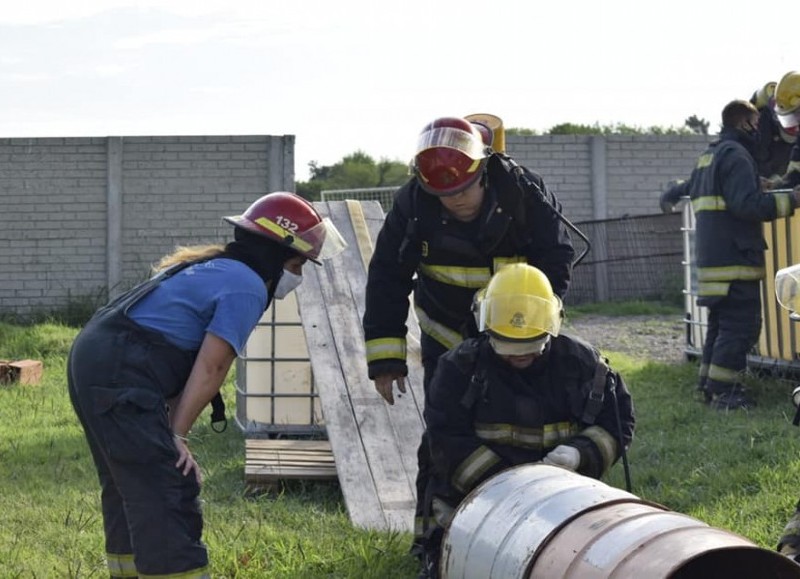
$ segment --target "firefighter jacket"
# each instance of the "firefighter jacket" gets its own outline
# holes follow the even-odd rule
[[[767,247],[762,230],[762,223],[791,215],[795,209],[791,193],[764,193],[761,188],[756,162],[750,152],[754,147],[746,133],[733,129],[723,129],[718,141],[713,142],[699,158],[689,180],[680,186],[690,197],[696,220],[695,241],[699,296],[726,296],[731,281],[758,281],[765,277],[765,262],[764,251]]]
[[[764,177],[772,178],[786,174],[793,144],[784,138],[782,130],[773,110],[768,105],[759,110],[759,139],[754,157],[758,166],[759,174]]]
[[[577,473],[596,478],[601,477],[621,455],[620,442],[627,448],[632,440],[635,422],[632,399],[624,383],[592,346],[578,339],[563,335],[552,338],[543,354],[524,370],[514,369],[493,352],[486,335],[466,341],[440,358],[430,389],[425,415],[434,473],[433,494],[444,498],[453,507],[473,488],[494,474],[513,466],[540,461],[549,451],[561,444],[579,449],[581,459]]]
[[[370,379],[387,372],[407,373],[406,359],[406,339],[409,296],[413,288],[415,307],[421,330],[446,350],[456,345],[466,336],[476,334],[471,308],[475,292],[486,285],[499,266],[515,262],[527,262],[543,271],[549,279],[555,293],[563,298],[570,281],[574,250],[569,234],[558,216],[562,207],[540,176],[517,165],[507,157],[494,153],[487,163],[486,192],[479,217],[466,224],[448,216],[438,198],[424,192],[414,177],[399,190],[378,236],[369,267],[363,323]]]
[[[795,141],[795,142],[791,150],[787,169],[785,174],[782,179],[782,183],[778,186],[782,187],[793,188],[800,185],[800,139]]]

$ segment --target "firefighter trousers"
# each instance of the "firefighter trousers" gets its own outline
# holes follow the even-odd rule
[[[718,394],[730,391],[738,386],[747,364],[747,355],[758,339],[762,323],[760,293],[760,281],[733,281],[726,296],[699,299],[697,304],[708,307],[708,324],[704,345],[699,379],[709,393]]]
[[[430,540],[434,536],[438,538],[436,524],[429,510],[429,486],[431,481],[432,471],[431,456],[426,434],[424,431],[417,451],[418,465],[418,471],[415,483],[416,491],[416,501],[414,535],[411,553],[421,559],[423,558],[425,551],[432,547],[438,551],[438,540]],[[440,356],[447,351],[443,345],[423,333],[421,337],[421,356],[424,373],[423,378],[423,387],[426,400],[430,384],[432,379]]]
[[[203,522],[199,499],[199,484],[192,473],[186,477],[174,466],[179,456],[170,428],[165,396],[172,396],[176,387],[187,379],[194,357],[166,342],[159,334],[145,330],[129,320],[118,307],[90,321],[72,345],[68,362],[68,380],[71,402],[82,425],[99,476],[108,566],[111,577],[160,577],[209,578],[207,549],[201,540]]]

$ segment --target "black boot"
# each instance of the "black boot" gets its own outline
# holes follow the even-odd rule
[[[727,391],[714,395],[710,403],[712,408],[723,411],[740,409],[747,410],[756,406],[756,402],[746,394],[745,389],[739,385],[737,385]]]
[[[438,560],[438,554],[426,553],[421,562],[422,565],[417,579],[439,579]]]

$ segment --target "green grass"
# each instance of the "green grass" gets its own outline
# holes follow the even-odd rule
[[[773,548],[800,494],[800,432],[790,423],[795,411],[789,400],[790,383],[767,379],[752,383],[760,404],[751,412],[716,413],[698,402],[694,391],[696,363],[661,365],[607,351],[613,366],[622,373],[633,394],[637,415],[637,432],[629,455],[634,495],[739,534],[764,547]],[[0,577],[38,578],[61,577],[106,577],[98,486],[84,438],[67,399],[64,361],[76,329],[52,323],[32,326],[0,325],[0,359],[37,358],[45,362],[44,382],[34,386],[11,385],[0,389]],[[222,435],[210,431],[207,413],[193,430],[192,446],[206,476],[202,492],[206,524],[204,538],[209,547],[214,577],[259,578],[415,578],[416,563],[407,553],[411,535],[357,530],[350,525],[337,484],[296,482],[270,494],[252,495],[244,484],[244,445],[242,433],[232,425]],[[616,465],[605,482],[624,487],[623,467]],[[229,415],[234,409],[233,388],[229,382],[224,389]]]
[[[584,304],[572,306],[568,306],[566,309],[567,316],[571,318],[578,318],[583,315],[594,314],[599,314],[607,316],[657,315],[667,315],[674,314],[681,317],[684,312],[682,308],[670,302],[636,301],[625,301],[623,302],[604,302]]]

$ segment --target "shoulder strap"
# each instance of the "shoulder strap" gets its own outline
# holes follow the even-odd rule
[[[412,261],[417,261],[423,256],[424,250],[422,244],[426,237],[436,230],[436,222],[438,218],[439,202],[434,196],[424,193],[418,185],[412,185],[407,195],[408,200],[405,206],[408,217],[404,237],[398,249],[398,261],[403,264]]]
[[[606,358],[599,357],[591,385],[584,408],[583,414],[581,419],[585,424],[593,425],[603,406],[608,376],[610,369]]]
[[[471,376],[469,384],[459,403],[463,407],[469,411],[479,399],[485,399],[488,386],[485,369],[485,364],[478,364],[479,361],[485,360],[485,356],[482,352],[481,344],[483,340],[478,339],[463,342],[459,349],[459,354],[457,359],[458,366],[465,373]]]
[[[513,216],[518,228],[524,229],[526,222],[525,196],[529,193],[521,178],[524,170],[508,156],[500,153],[494,153],[489,160],[489,169],[493,178],[497,180],[495,189],[499,206],[507,213]]]
[[[173,276],[183,270],[193,265],[207,261],[209,259],[201,259],[182,262],[174,265],[160,272],[148,281],[141,284],[123,296],[128,299],[124,306],[126,312],[132,306],[165,280]],[[220,433],[224,431],[227,427],[226,410],[225,404],[220,391],[211,400],[212,409],[211,420],[213,430]],[[215,427],[215,423],[222,423],[222,427]]]

